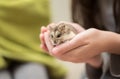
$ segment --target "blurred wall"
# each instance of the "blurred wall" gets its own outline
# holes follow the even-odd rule
[[[64,21],[71,21],[71,0],[50,0],[51,4],[51,11],[52,9],[51,16],[52,14],[51,19],[53,22]]]

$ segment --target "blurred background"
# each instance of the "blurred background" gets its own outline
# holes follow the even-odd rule
[[[13,79],[13,77],[15,77],[14,79],[44,79],[42,78],[47,79],[47,75],[48,77],[49,75],[50,79],[61,79],[65,76],[66,70],[60,65],[62,63],[68,71],[66,79],[83,79],[81,77],[84,71],[84,63],[80,64],[81,63],[74,63],[61,61],[59,60],[55,61],[54,58],[48,55],[39,47],[40,43],[39,35],[41,26],[49,24],[51,22],[67,21],[70,22],[72,21],[71,16],[71,0],[0,0],[0,79]],[[50,8],[49,5],[49,1],[50,3]],[[60,63],[59,65],[58,63],[59,61]]]
[[[66,21],[71,22],[72,21],[71,14],[71,0],[50,0],[50,4],[51,14],[51,21],[53,22]],[[65,65],[67,69],[68,67],[68,74],[66,79],[81,79],[81,75],[85,73],[83,72],[85,69],[84,65],[85,67],[84,63],[78,63],[74,64],[76,63],[66,62],[58,60],[59,61],[63,63],[63,65]]]

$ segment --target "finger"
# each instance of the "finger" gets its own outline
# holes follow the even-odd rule
[[[79,47],[81,47],[87,45],[89,43],[81,36],[83,35],[79,34],[77,35],[71,40],[60,45],[55,47],[56,48],[53,48],[52,52],[54,53],[52,54],[60,55],[66,52],[76,48]]]
[[[40,38],[41,44],[45,46],[44,35],[45,34],[40,34]]]
[[[43,45],[44,42],[44,34],[40,34],[40,40]]]
[[[98,55],[99,54],[95,52],[97,51],[91,50],[91,46],[89,45],[84,45],[86,46],[76,48],[73,50],[67,52],[63,54],[63,56],[68,57],[74,58],[77,59],[82,62],[85,62],[94,57]]]
[[[82,63],[84,61],[82,61],[77,58],[72,56],[73,57],[71,57],[67,55],[63,55],[59,57],[55,57],[58,59],[65,61],[76,63]]]
[[[71,24],[75,27],[74,28],[79,32],[82,32],[86,30],[83,28],[83,27],[78,24],[74,23]]]
[[[53,45],[51,43],[49,39],[49,32],[45,32],[44,37],[45,35],[45,42],[48,49],[50,53],[51,55],[52,53]]]
[[[42,34],[40,34],[41,46],[44,50],[48,51],[47,47],[46,46],[44,39],[44,35]]]
[[[85,56],[84,52],[88,52],[87,49],[88,51],[87,46],[87,45],[83,46],[80,46],[76,48],[65,53],[62,55],[67,56],[73,58],[78,58],[82,59],[84,57],[82,55],[84,54]]]
[[[41,43],[40,48],[42,48],[45,52],[49,52],[47,48],[42,44]]]
[[[43,33],[47,31],[47,28],[44,26],[42,26],[41,29],[41,33]]]

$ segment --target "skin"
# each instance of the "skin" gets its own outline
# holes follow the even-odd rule
[[[51,55],[61,60],[66,61],[72,62],[75,63],[80,63],[84,62],[89,64],[94,67],[97,68],[101,67],[102,62],[101,53],[104,52],[109,52],[111,53],[120,55],[120,35],[116,33],[107,31],[104,31],[92,28],[85,30],[79,25],[74,23],[69,23],[74,25],[73,26],[80,32],[73,38],[73,39],[65,43],[55,47],[54,48],[49,40],[49,32],[48,28],[44,27],[41,28],[40,39],[42,43],[41,44],[41,48],[42,48],[46,51]],[[52,25],[51,23],[50,25]],[[49,25],[48,26],[49,28]]]

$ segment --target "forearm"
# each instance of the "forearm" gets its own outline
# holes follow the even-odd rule
[[[113,54],[117,54],[120,55],[120,34],[115,33],[111,32],[109,32],[110,38],[108,39],[109,43],[108,44],[107,51],[105,51]]]
[[[102,33],[104,33],[106,40],[105,38],[105,42],[104,40],[103,42],[105,46],[104,47],[106,50],[102,52],[107,52],[113,54],[120,55],[120,34],[119,34],[112,32],[111,32],[106,31]],[[95,58],[90,62],[86,64],[86,71],[89,79],[99,79],[98,76],[99,78],[102,74],[102,67],[103,67],[100,61],[99,60],[98,56],[97,59]]]

